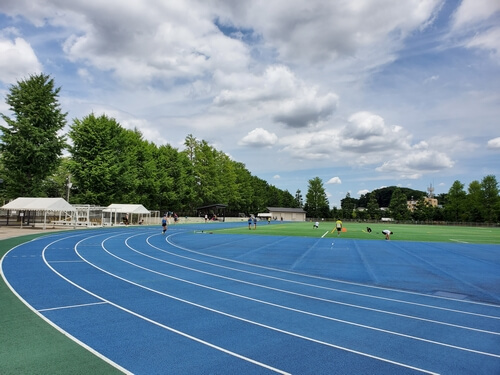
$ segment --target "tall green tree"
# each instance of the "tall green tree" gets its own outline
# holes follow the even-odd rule
[[[184,145],[186,147],[185,152],[186,152],[188,156],[190,161],[194,161],[196,147],[197,147],[199,143],[195,137],[191,134],[187,134],[189,135],[185,138]]]
[[[444,212],[446,220],[450,221],[459,222],[464,220],[466,216],[466,197],[467,195],[464,189],[464,184],[457,180],[452,184],[447,194],[444,208]]]
[[[357,199],[351,197],[349,192],[348,191],[345,198],[341,200],[341,208],[342,218],[346,219],[350,219],[353,218],[357,202]]]
[[[155,176],[154,180],[155,194],[151,208],[161,210],[162,212],[171,211],[184,211],[187,205],[185,201],[191,199],[192,194],[188,193],[184,193],[184,189],[188,189],[190,186],[186,179],[186,173],[192,165],[188,160],[185,154],[181,154],[174,148],[169,145],[162,145],[156,149],[154,154],[155,170]],[[185,163],[189,163],[187,167]]]
[[[329,216],[329,204],[327,196],[322,181],[318,176],[308,181],[308,191],[306,195],[306,203],[304,207],[308,217],[320,218]]]
[[[298,188],[295,194],[295,203],[296,207],[302,208],[303,206],[303,199],[300,188],[299,190]]]
[[[73,142],[70,150],[72,157],[69,167],[73,178],[74,202],[106,206],[112,203],[130,203],[127,197],[134,189],[136,185],[135,179],[137,175],[135,171],[136,166],[131,164],[132,160],[128,151],[131,145],[125,130],[115,120],[104,115],[97,117],[92,113],[81,120],[75,119],[69,134]]]
[[[412,216],[414,220],[421,221],[428,221],[432,219],[433,213],[433,207],[423,198],[425,197],[421,197],[417,202],[411,216]]]
[[[409,219],[410,213],[408,209],[407,201],[407,197],[400,188],[397,187],[393,192],[389,206],[389,210],[392,217],[396,220],[405,220]]]
[[[373,192],[369,194],[369,199],[367,205],[367,214],[369,219],[376,220],[380,219],[381,215],[379,205],[376,198],[376,194]]]
[[[6,102],[15,117],[11,118],[4,114],[0,114],[7,126],[0,126],[0,151],[1,163],[4,169],[4,184],[8,198],[15,198],[21,196],[39,196],[44,195],[42,184],[45,178],[55,172],[60,162],[60,157],[66,145],[64,136],[58,134],[65,127],[67,114],[62,112],[58,99],[61,87],[56,88],[54,81],[50,76],[42,74],[32,75],[27,79],[18,81],[16,85],[11,86],[6,98]]]
[[[498,221],[500,213],[500,199],[499,192],[498,183],[494,175],[488,175],[483,178],[481,182],[482,198],[483,205],[484,209],[484,217],[487,222],[493,223]]]
[[[483,192],[481,188],[481,184],[478,180],[474,180],[469,184],[466,199],[467,214],[465,220],[473,222],[484,222]]]
[[[299,206],[296,201],[293,195],[287,190],[282,191],[280,190],[282,194],[281,207],[298,208],[302,208],[303,204]]]

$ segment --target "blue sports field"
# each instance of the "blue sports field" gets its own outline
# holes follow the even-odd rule
[[[0,270],[11,289],[41,317],[105,360],[127,373],[144,374],[335,374],[500,374],[500,245],[488,245],[415,242],[219,234],[210,234],[212,225],[172,225],[164,236],[160,226],[68,231],[42,237],[15,247],[3,259]],[[225,223],[217,227],[243,224]]]

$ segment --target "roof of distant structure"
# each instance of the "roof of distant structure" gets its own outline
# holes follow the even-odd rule
[[[63,198],[47,198],[25,197],[20,197],[8,203],[1,207],[1,209],[8,210],[33,211],[75,211],[75,208],[71,205]]]
[[[305,213],[305,211],[301,208],[294,208],[276,207],[267,207],[268,210],[272,212],[279,212],[298,213]]]
[[[127,214],[150,214],[150,211],[146,209],[143,205],[139,204],[112,204],[103,210],[103,212],[129,213]]]

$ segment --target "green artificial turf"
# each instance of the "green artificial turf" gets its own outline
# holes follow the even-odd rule
[[[0,374],[4,375],[33,374],[120,374],[119,370],[99,358],[48,324],[20,301],[11,291],[2,278],[0,278]],[[8,239],[0,241],[0,259],[10,249],[21,243],[26,242],[44,234],[37,234]]]
[[[343,222],[345,232],[341,233],[340,238],[382,240],[386,239],[381,230],[388,229],[392,231],[391,240],[435,242],[449,242],[483,244],[500,244],[500,227],[477,227],[430,225],[396,224],[392,223],[369,223]],[[335,222],[320,222],[318,229],[313,228],[313,222],[302,222],[286,223],[272,222],[268,224],[264,221],[259,221],[256,229],[249,230],[246,222],[242,222],[240,227],[228,229],[214,229],[212,233],[250,234],[267,235],[296,236],[337,238],[336,230],[331,233],[335,226]],[[372,229],[371,233],[366,232],[367,227]]]

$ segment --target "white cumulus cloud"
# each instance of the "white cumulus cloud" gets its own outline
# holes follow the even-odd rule
[[[15,82],[29,77],[29,75],[39,73],[42,71],[42,66],[31,46],[27,41],[20,37],[16,37],[12,40],[0,34],[0,81],[10,84],[14,84]]]
[[[487,144],[488,148],[493,149],[500,149],[500,137],[499,137],[489,140]]]
[[[342,183],[341,179],[337,176],[335,177],[333,177],[326,182],[326,184],[340,184]]]
[[[268,132],[268,131],[262,128],[256,128],[248,133],[245,137],[242,138],[238,144],[243,146],[260,147],[269,147],[277,143],[278,138],[276,134]]]

